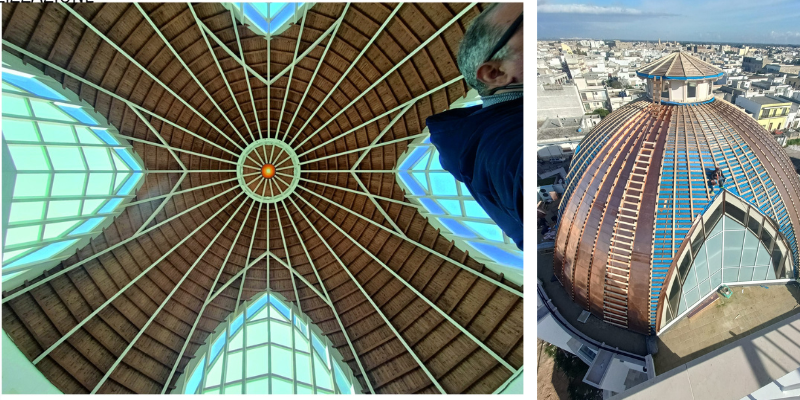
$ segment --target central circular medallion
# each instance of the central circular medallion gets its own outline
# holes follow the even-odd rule
[[[300,174],[300,165],[296,152],[287,144],[277,139],[267,138],[252,143],[244,149],[237,163],[237,175],[238,183],[249,197],[265,203],[272,203],[280,201],[288,197],[298,185]]]
[[[269,179],[270,179],[274,176],[276,171],[274,166],[273,165],[268,163],[263,166],[261,170],[261,174],[264,178]]]

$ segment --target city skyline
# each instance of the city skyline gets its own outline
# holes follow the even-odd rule
[[[717,0],[700,2],[687,0],[674,1],[673,6],[665,7],[659,2],[648,0],[598,0],[590,4],[578,3],[573,0],[537,0],[538,26],[537,33],[541,41],[550,38],[610,38],[629,41],[685,41],[777,45],[800,45],[800,2],[788,0],[771,0],[756,2],[742,0],[722,1]]]

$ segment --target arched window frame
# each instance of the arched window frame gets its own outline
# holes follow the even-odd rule
[[[310,386],[314,394],[349,394],[362,394],[362,389],[352,370],[332,343],[307,315],[300,312],[294,304],[288,301],[280,294],[270,291],[265,291],[244,302],[220,324],[206,340],[205,344],[196,351],[195,356],[187,365],[184,373],[177,381],[173,394],[232,394],[224,393],[227,389],[239,385],[240,394],[254,394],[246,388],[252,381],[265,379],[268,383],[269,393],[276,394],[272,386],[272,378],[287,381],[288,377],[273,373],[272,347],[276,346],[282,349],[288,348],[272,340],[272,323],[291,327],[292,353],[292,387],[296,394],[311,394],[297,391],[302,386]],[[310,371],[311,385],[297,381],[297,354],[306,354],[296,349],[297,334],[303,335],[304,330],[309,341]],[[250,351],[267,348],[267,373],[247,377],[247,357]],[[325,364],[329,366],[332,391],[326,391],[317,384],[316,358],[323,350],[326,354]],[[248,346],[248,327],[266,322],[270,326],[266,329],[267,341]],[[226,382],[229,368],[229,351],[235,355],[241,354],[242,363],[241,378]],[[209,372],[221,362],[220,385],[206,385]],[[232,341],[238,341],[236,334],[240,334],[242,347],[231,349]],[[221,346],[212,354],[215,345]],[[272,315],[277,311],[281,316]]]
[[[791,255],[791,247],[775,222],[756,207],[727,190],[723,190],[708,206],[701,218],[695,219],[667,275],[663,289],[659,297],[657,329],[658,334],[662,333],[702,304],[722,285],[734,286],[756,284],[764,282],[779,283],[786,283],[792,280],[793,263]],[[696,255],[705,247],[708,239],[714,236],[713,231],[719,224],[723,224],[725,216],[744,227],[745,234],[752,232],[758,238],[762,238],[762,232],[767,232],[770,239],[767,247],[775,279],[769,277],[769,270],[766,275],[766,280],[726,281],[724,277],[724,263],[720,268],[720,285],[715,286],[707,293],[702,293],[698,300],[681,311],[674,311],[673,308],[681,310],[680,305],[684,295],[683,286],[687,279],[680,271],[683,264],[688,263],[686,275],[691,272]],[[776,264],[773,259],[776,250],[780,250],[781,258]],[[764,245],[763,239],[759,239],[759,245]],[[725,250],[723,241],[723,254]]]
[[[237,2],[232,3],[222,3],[222,5],[232,11],[239,22],[243,24],[247,24],[250,29],[258,34],[267,38],[281,34],[293,24],[299,23],[303,15],[304,11],[309,9],[316,3],[304,3],[300,2],[290,3],[278,3],[256,2],[251,3]]]
[[[73,255],[101,233],[124,209],[144,182],[145,169],[143,162],[130,145],[107,120],[76,94],[66,89],[56,80],[4,50],[2,54],[3,74],[2,91],[4,103],[26,107],[27,116],[11,107],[4,107],[2,144],[3,152],[3,290],[11,290]],[[12,156],[16,152],[20,161],[24,159],[16,149],[29,148],[35,154],[37,146],[41,151],[40,157],[47,167],[40,172],[17,165]],[[31,228],[39,226],[36,240],[8,244],[8,234],[14,235],[15,228]],[[47,218],[55,202],[61,208],[67,201],[80,201],[76,214]],[[82,172],[66,172],[62,166],[74,161],[76,153],[81,159],[82,165],[78,170],[85,171],[81,186],[75,181],[67,185],[67,174],[74,178]],[[90,184],[93,190],[99,175],[111,174],[109,190],[106,194],[87,194]],[[19,195],[18,189],[32,189],[32,179],[46,179],[43,195]],[[54,224],[75,222],[59,234],[45,239],[47,227],[44,220]],[[41,217],[19,220],[24,208],[42,202]],[[60,194],[74,187],[81,187],[79,195]],[[36,116],[36,110],[48,110],[47,118]],[[72,155],[54,159],[53,151]],[[99,154],[104,150],[109,159],[100,162]],[[31,128],[27,133],[22,127],[28,123]],[[28,188],[18,185],[23,182],[29,182]],[[33,164],[36,158],[25,161]],[[59,194],[52,194],[57,187]],[[91,174],[100,173],[93,178]]]
[[[468,251],[473,258],[494,272],[504,274],[504,277],[519,285],[523,285],[523,253],[516,245],[478,205],[464,183],[459,182],[440,166],[437,149],[430,141],[429,131],[427,127],[422,132],[428,135],[416,139],[408,145],[406,152],[399,157],[396,178],[406,197],[412,204],[416,205],[420,213],[449,240],[453,241],[456,247],[463,251]],[[462,108],[483,104],[475,90],[471,90],[466,96],[453,103],[450,108]],[[444,195],[436,192],[436,182],[431,178],[435,175],[437,181],[441,181],[440,187],[448,186],[456,189],[456,195]],[[453,201],[457,201],[461,211],[456,213]],[[421,162],[425,163],[424,168],[413,169],[418,166],[422,167]],[[447,207],[443,201],[450,202],[451,206]],[[424,183],[420,175],[426,176]]]

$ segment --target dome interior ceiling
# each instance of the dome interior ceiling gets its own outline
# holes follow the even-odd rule
[[[99,237],[48,273],[3,295],[3,329],[46,377],[65,393],[169,393],[194,353],[237,305],[270,288],[295,304],[316,323],[339,350],[366,392],[385,393],[492,392],[522,366],[522,289],[485,268],[438,233],[405,197],[392,171],[408,143],[423,132],[425,118],[444,109],[467,92],[454,58],[466,25],[484,6],[462,3],[432,4],[317,3],[296,24],[268,40],[240,24],[223,5],[211,3],[97,3],[68,5],[52,4],[8,4],[3,7],[3,49],[44,71],[89,103],[129,140],[147,172],[135,199]],[[296,150],[303,173],[293,194],[280,202],[262,203],[245,196],[238,183],[235,166],[242,150],[259,138],[280,138]]]

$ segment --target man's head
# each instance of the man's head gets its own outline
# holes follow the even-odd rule
[[[523,32],[521,24],[504,46],[487,62],[486,59],[505,33],[522,13],[523,3],[496,3],[489,7],[475,19],[466,32],[460,45],[458,57],[458,67],[469,86],[476,89],[481,96],[486,95],[492,89],[505,86],[512,83],[523,83]]]

